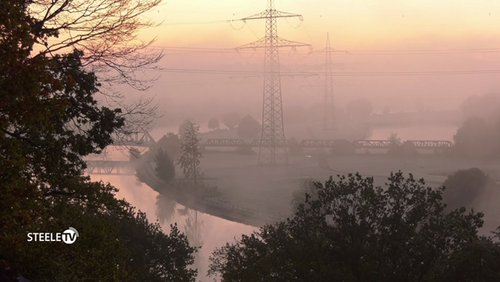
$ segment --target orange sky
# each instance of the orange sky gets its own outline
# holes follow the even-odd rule
[[[341,0],[284,0],[275,2],[278,10],[300,13],[305,17],[303,23],[296,19],[284,20],[280,21],[280,33],[285,37],[310,43],[315,46],[323,44],[326,32],[332,33],[338,46],[344,48],[357,49],[387,47],[415,47],[422,48],[437,42],[468,45],[466,42],[470,40],[493,40],[500,31],[500,1],[490,0],[425,0],[413,1],[389,0],[363,1]],[[157,45],[196,45],[224,47],[234,47],[262,36],[263,22],[254,22],[244,25],[240,22],[229,23],[221,21],[241,18],[262,11],[268,5],[266,0],[253,1],[231,0],[224,1],[194,0],[170,0],[163,3],[148,15],[161,26],[143,31],[144,36],[157,36]]]
[[[353,99],[370,98],[378,112],[387,108],[392,110],[457,109],[468,96],[494,92],[500,93],[500,0],[494,0],[276,0],[277,10],[303,14],[304,22],[297,19],[279,20],[279,34],[286,39],[308,43],[317,51],[324,48],[327,31],[331,34],[334,47],[351,53],[336,53],[333,59],[334,71],[339,73],[380,72],[440,72],[470,70],[466,75],[370,75],[336,76],[334,80],[336,104],[341,107]],[[167,49],[160,65],[167,70],[160,73],[157,83],[148,91],[159,103],[165,120],[181,120],[186,118],[205,119],[233,111],[259,116],[262,96],[262,78],[241,78],[234,74],[190,73],[181,69],[236,71],[258,70],[262,68],[262,54],[249,52],[241,54],[214,51],[210,48],[233,48],[261,38],[264,33],[264,21],[228,23],[228,20],[242,18],[263,11],[268,3],[264,0],[216,0],[168,0],[147,15],[160,26],[142,30],[140,37],[146,39],[156,38],[155,47],[170,47],[209,48],[202,50]],[[283,78],[283,95],[285,112],[291,114],[297,108],[313,109],[322,103],[323,91],[324,54],[303,48],[296,53],[282,48],[280,54],[283,71],[309,71],[321,74],[316,77]],[[408,50],[440,50],[444,53],[413,54]],[[474,70],[499,70],[492,73],[481,73]],[[400,55],[391,50],[404,51]],[[377,54],[380,50],[389,53]]]

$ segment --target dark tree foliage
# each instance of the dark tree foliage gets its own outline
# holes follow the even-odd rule
[[[465,170],[460,170],[449,176],[442,185],[447,188],[444,192],[443,197],[445,202],[449,208],[469,207],[478,196],[485,191],[486,185],[491,181],[487,175],[484,172],[477,168],[473,168]]]
[[[172,160],[166,152],[161,149],[159,149],[157,153],[155,158],[156,166],[155,171],[158,178],[166,182],[170,182],[175,176],[175,168],[174,164]]]
[[[470,118],[465,121],[454,136],[455,145],[454,150],[457,155],[469,158],[478,159],[487,159],[498,158],[500,150],[499,142],[500,138],[500,133],[494,125],[494,121],[481,119],[482,118]]]
[[[257,138],[259,135],[261,128],[261,127],[260,123],[251,116],[247,115],[239,122],[237,132],[238,132],[238,136],[243,139],[250,139]]]
[[[164,136],[158,141],[159,147],[163,149],[172,159],[176,159],[178,156],[180,152],[181,148],[181,142],[178,135],[177,135],[173,133],[168,133]]]
[[[76,7],[71,5],[74,1],[46,1],[2,0],[0,4],[0,242],[0,259],[13,267],[19,273],[33,281],[188,281],[194,279],[196,273],[188,268],[193,260],[193,249],[189,246],[185,237],[174,227],[169,235],[162,233],[158,225],[150,224],[142,213],[135,211],[127,202],[115,199],[116,189],[103,183],[92,182],[81,172],[85,166],[81,156],[99,152],[112,142],[111,134],[122,126],[124,121],[120,116],[120,110],[99,106],[94,97],[100,86],[94,73],[87,71],[82,64],[83,53],[76,49],[66,53],[43,52],[36,55],[32,54],[34,46],[57,36],[58,32],[44,25],[51,19],[38,20],[31,14],[30,4],[63,6],[61,9]],[[60,242],[27,242],[27,232],[61,232],[71,226],[78,229],[80,236],[73,245],[66,245]],[[99,4],[107,1],[90,1],[86,4]]]
[[[289,138],[291,139],[287,140],[287,145],[288,153],[291,155],[298,156],[303,154],[303,148],[299,142],[294,138]]]
[[[232,130],[237,126],[241,119],[240,115],[236,113],[228,113],[222,117],[222,121],[223,123],[228,129]]]
[[[211,118],[208,122],[208,126],[209,130],[214,131],[220,128],[220,123],[218,119],[216,118]]]
[[[499,93],[489,93],[484,95],[474,95],[467,98],[463,101],[460,107],[462,114],[465,119],[478,118],[488,121],[491,120],[496,120],[499,118],[500,102],[500,97]]]
[[[429,188],[423,180],[415,180],[411,174],[406,178],[399,172],[391,175],[385,188],[374,186],[372,178],[364,178],[357,174],[330,179],[323,184],[315,183],[317,194],[314,198],[306,197],[306,202],[299,206],[293,217],[281,222],[263,227],[257,232],[249,236],[245,235],[235,243],[227,245],[215,251],[211,258],[210,275],[221,275],[223,281],[500,281],[500,247],[489,238],[480,237],[477,232],[482,225],[482,214],[462,209],[445,212],[441,197],[442,189]]]
[[[180,155],[177,161],[183,171],[184,177],[196,183],[200,175],[200,159],[202,156],[200,147],[199,126],[192,121],[186,120],[181,126],[180,134],[181,138],[181,148]]]

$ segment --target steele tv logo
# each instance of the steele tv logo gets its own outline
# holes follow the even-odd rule
[[[72,244],[76,241],[79,236],[79,235],[78,231],[74,228],[73,227],[69,227],[69,228],[61,233],[34,232],[29,232],[27,235],[27,241],[30,242],[63,242],[66,244]]]

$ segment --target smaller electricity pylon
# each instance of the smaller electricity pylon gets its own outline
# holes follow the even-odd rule
[[[337,51],[331,47],[331,45],[329,33],[327,33],[327,37],[325,51],[325,73],[324,96],[323,119],[323,127],[324,131],[335,131],[337,127],[336,113],[334,96],[334,92],[332,58],[332,53]]]

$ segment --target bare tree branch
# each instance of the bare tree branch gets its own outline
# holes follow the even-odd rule
[[[78,49],[84,52],[83,60],[84,66],[96,73],[101,84],[112,86],[118,84],[124,84],[141,91],[148,90],[157,78],[145,75],[144,71],[157,69],[156,63],[162,58],[163,52],[146,48],[155,40],[147,41],[138,40],[137,34],[139,30],[154,25],[149,21],[144,19],[144,14],[158,5],[162,0],[33,0],[29,7],[30,13],[35,18],[35,23],[33,27],[37,46],[33,50],[33,56],[50,56],[54,54],[69,52],[73,49]],[[100,91],[101,96],[110,96],[105,100],[113,102],[107,105],[119,106],[123,109],[128,127],[148,127],[156,115],[156,107],[151,99],[140,99],[132,105],[124,104],[124,95],[117,95],[110,91]]]

